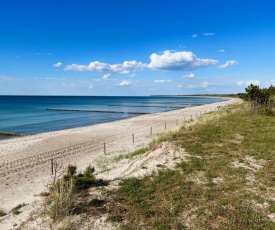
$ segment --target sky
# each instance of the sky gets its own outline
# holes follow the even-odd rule
[[[275,84],[275,0],[143,0],[77,0],[0,0],[0,95],[77,95],[100,96],[130,96],[241,93],[250,83],[265,87]]]

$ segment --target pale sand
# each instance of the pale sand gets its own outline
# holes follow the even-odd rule
[[[229,101],[221,102],[183,109],[162,113],[150,114],[113,122],[84,127],[45,133],[29,136],[0,141],[0,208],[7,212],[17,205],[21,203],[33,204],[41,199],[38,194],[46,190],[46,185],[52,181],[50,160],[54,159],[61,164],[65,166],[69,164],[76,164],[79,169],[83,169],[90,164],[96,167],[96,171],[97,177],[111,180],[118,177],[123,177],[131,175],[140,175],[140,173],[135,174],[135,169],[136,165],[148,164],[157,158],[151,155],[159,153],[149,153],[143,157],[140,161],[134,161],[130,165],[122,164],[110,171],[104,172],[96,164],[111,163],[107,161],[121,154],[125,154],[144,146],[150,142],[157,134],[166,130],[177,128],[185,120],[195,119],[206,112],[214,111],[219,106],[223,107],[229,104],[237,103],[241,99],[230,99]],[[15,220],[9,221],[5,217],[0,223],[0,229],[10,229]],[[159,160],[152,164],[162,163],[165,158],[158,157]],[[104,153],[104,143],[106,143],[106,156]],[[21,220],[26,218],[21,216]],[[151,135],[151,126],[153,135]],[[133,138],[132,134],[134,134],[134,144]]]

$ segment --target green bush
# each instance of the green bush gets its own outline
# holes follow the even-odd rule
[[[245,94],[241,94],[241,98],[246,101],[250,103],[250,108],[249,113],[251,113],[252,114],[256,112],[260,114],[267,115],[273,115],[272,107],[274,107],[274,102],[272,98],[274,97],[275,93],[275,87],[271,85],[269,88],[265,88],[261,89],[260,87],[256,85],[251,84],[246,88],[245,89],[246,93]]]
[[[86,189],[94,185],[96,185],[96,179],[94,175],[93,174],[95,170],[93,169],[95,168],[90,166],[90,165],[85,169],[84,173],[81,173],[81,172],[77,174],[76,169],[77,171],[77,167],[74,165],[69,165],[67,169],[67,173],[63,176],[63,179],[66,181],[73,179],[74,183],[74,186],[76,190],[81,190]]]

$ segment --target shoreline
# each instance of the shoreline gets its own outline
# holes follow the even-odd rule
[[[24,202],[30,204],[40,199],[37,196],[46,189],[46,185],[52,180],[51,173],[50,159],[58,160],[64,167],[69,163],[78,165],[78,169],[83,170],[88,164],[95,165],[96,160],[100,160],[104,156],[109,156],[114,157],[120,154],[125,154],[145,146],[153,140],[158,133],[177,128],[185,120],[195,119],[199,115],[213,111],[219,106],[223,106],[241,101],[240,99],[230,99],[230,100],[165,112],[138,116],[128,118],[99,124],[56,131],[36,134],[22,137],[17,137],[0,141],[0,187],[1,191],[0,198],[0,209],[7,211],[19,204]],[[106,152],[104,152],[103,145],[106,145]],[[134,142],[132,138],[133,133],[135,135]],[[96,174],[100,173],[96,167]],[[153,132],[151,136],[150,132],[150,127]],[[115,178],[114,174],[110,179]]]
[[[152,103],[159,101],[159,99],[146,99],[145,103],[138,96],[137,99],[141,101],[136,104],[142,103],[139,105],[133,104],[134,100],[126,100],[127,104],[132,103],[130,106],[126,105],[128,107],[142,107],[144,108],[132,109],[117,108],[117,107],[121,101],[113,100],[107,101],[105,106],[105,101],[103,101],[92,99],[87,100],[92,100],[90,104],[95,106],[89,107],[86,106],[82,107],[74,106],[70,108],[66,106],[51,104],[53,99],[43,99],[46,103],[44,107],[39,105],[41,110],[41,115],[36,115],[37,112],[30,110],[31,113],[34,112],[34,123],[30,114],[26,115],[27,120],[23,117],[22,122],[20,119],[14,124],[13,120],[8,118],[10,117],[16,119],[12,113],[16,111],[6,113],[7,123],[2,123],[2,130],[0,130],[0,138],[2,136],[1,132],[6,132],[15,133],[19,135],[32,135],[46,132],[50,132],[73,128],[90,126],[91,125],[129,118],[133,116],[154,113],[163,113],[177,109],[180,109],[184,107],[197,106],[198,102],[194,99],[190,101],[194,103],[189,104],[184,100],[178,103],[184,102],[183,106],[174,107],[174,105],[168,102],[172,99],[167,99],[166,103],[160,103],[159,105],[149,106],[144,104],[148,104],[148,100]],[[112,114],[104,116],[101,114],[90,115],[85,114],[80,115],[74,114],[70,115],[66,114],[64,116],[61,114],[49,114],[51,118],[47,119],[47,114],[46,110],[52,110],[62,112],[90,112],[97,113],[101,112],[108,113],[117,113],[117,115],[112,115]],[[214,103],[218,100],[208,99],[205,97],[206,103],[210,102]],[[64,99],[60,102],[69,103],[73,103],[68,99]],[[78,117],[87,117],[87,119],[78,119]],[[82,103],[82,100],[77,100],[76,103]],[[155,107],[156,109],[147,108],[145,107]],[[64,120],[67,117],[72,121]],[[19,99],[24,102],[27,99]],[[26,111],[29,109],[24,108],[23,112]],[[222,101],[227,99],[220,98]],[[100,104],[100,108],[96,106]],[[92,116],[91,120],[88,116]],[[57,122],[63,120],[65,122]],[[2,137],[0,140],[6,138]],[[15,100],[11,100],[12,103]],[[56,124],[53,127],[52,124]],[[110,106],[115,108],[108,107]]]

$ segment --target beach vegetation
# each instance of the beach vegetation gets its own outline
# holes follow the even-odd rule
[[[125,156],[126,159],[131,159],[135,157],[136,156],[141,155],[147,152],[149,149],[148,147],[143,147],[145,148],[141,148],[134,151],[126,155]]]
[[[74,165],[68,165],[66,174],[61,178],[57,180],[50,186],[49,190],[49,194],[46,199],[48,206],[48,212],[51,218],[55,221],[62,220],[66,217],[74,214],[76,210],[81,209],[81,205],[82,199],[85,195],[88,188],[95,186],[100,186],[108,184],[101,180],[97,180],[94,174],[94,168],[90,165],[82,172],[77,172],[77,167]]]
[[[15,207],[11,210],[11,214],[12,213],[15,215],[17,215],[21,213],[20,209],[28,204],[25,203],[21,203],[23,204],[20,204]]]
[[[259,113],[267,115],[272,115],[274,114],[273,110],[274,104],[275,91],[275,87],[271,85],[269,88],[262,88],[262,90],[259,86],[251,84],[246,88],[245,89],[246,93],[242,94],[241,98],[248,102],[249,104],[249,112],[250,114]]]
[[[116,163],[124,159],[130,159],[130,160],[139,155],[141,155],[145,153],[152,148],[148,147],[144,147],[139,149],[138,149],[132,152],[125,154],[120,154],[114,158],[114,162],[116,162]]]
[[[160,168],[158,172],[153,173],[142,178],[130,178],[122,180],[118,189],[110,192],[110,211],[109,216],[114,217],[119,216],[121,221],[121,229],[186,229],[275,229],[275,223],[273,218],[275,207],[272,197],[275,192],[274,188],[275,162],[274,158],[275,136],[274,116],[267,116],[257,112],[254,116],[247,114],[245,107],[241,104],[228,107],[227,109],[215,112],[206,119],[202,117],[195,123],[184,125],[177,131],[162,136],[160,141],[169,141],[179,148],[184,148],[190,155],[187,159],[179,163],[175,169]]]
[[[0,217],[2,217],[6,215],[7,215],[7,213],[1,209],[0,210]]]

